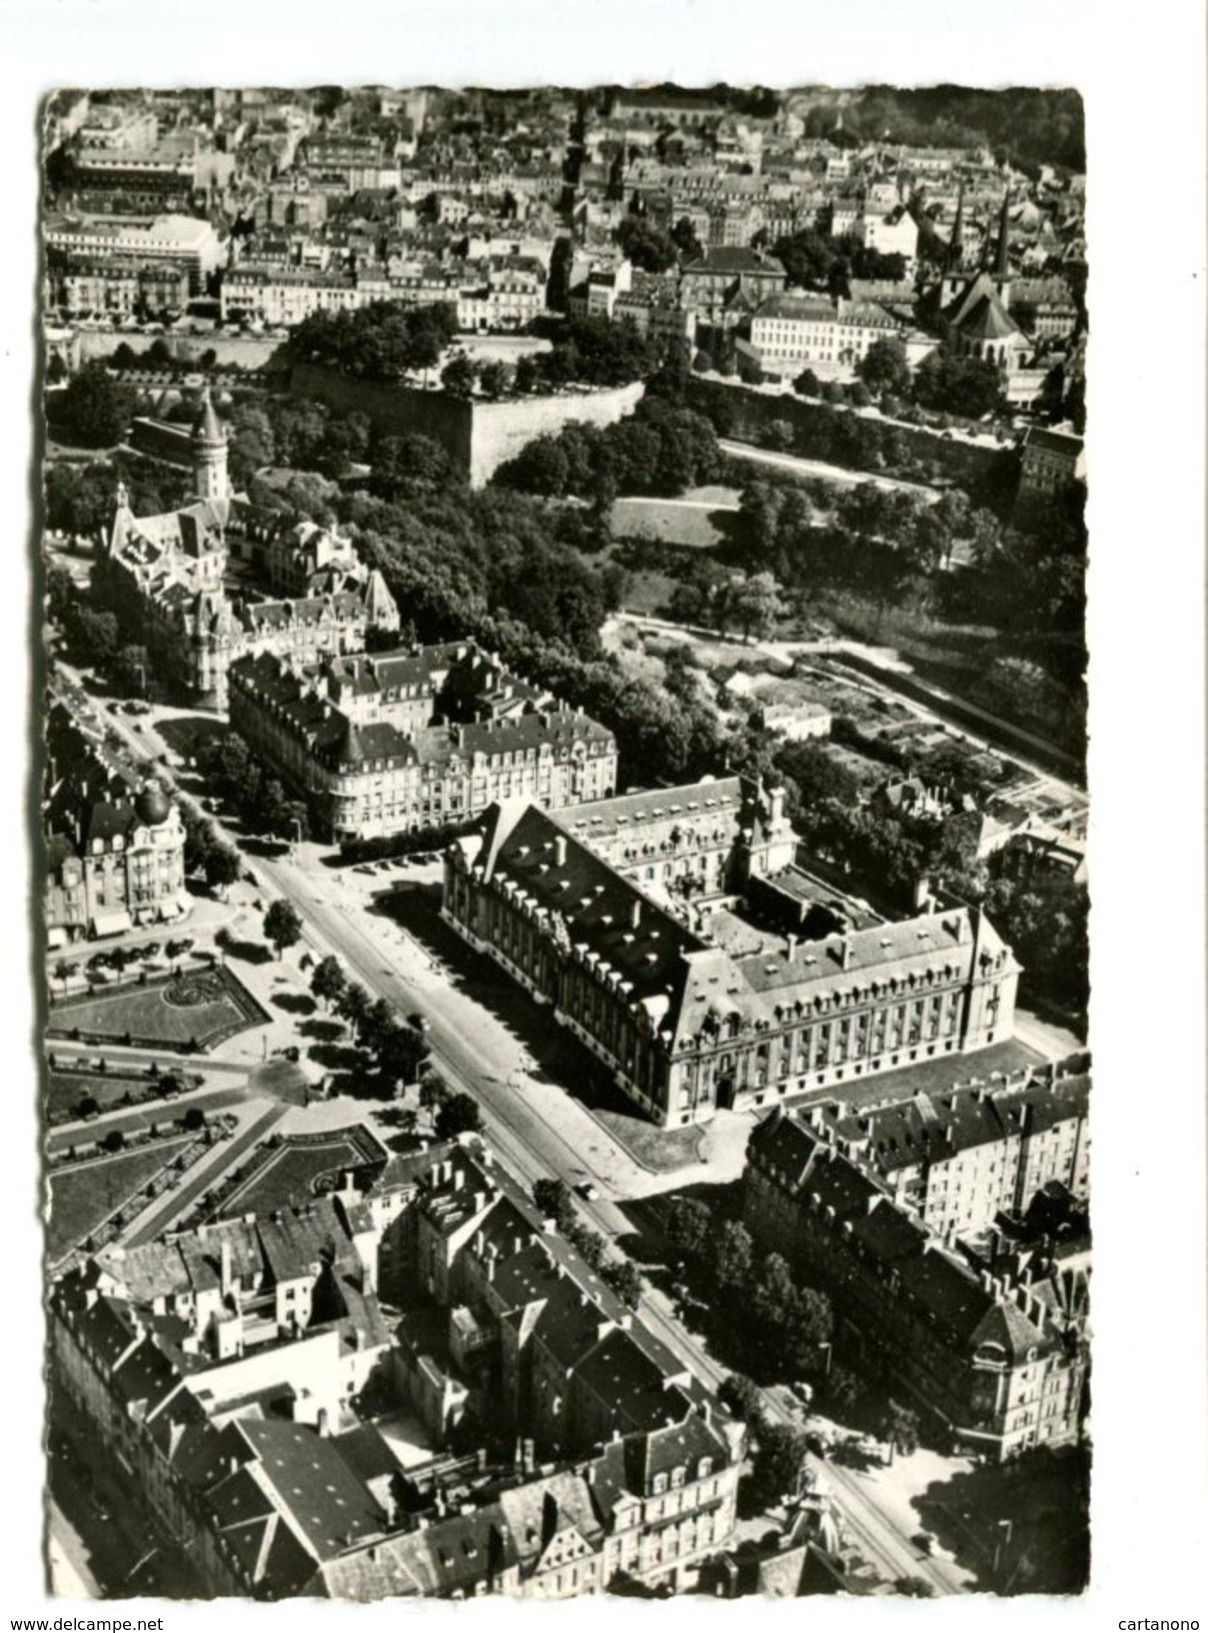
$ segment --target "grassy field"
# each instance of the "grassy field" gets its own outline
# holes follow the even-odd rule
[[[219,970],[154,987],[134,987],[73,998],[55,1005],[50,1014],[49,1034],[63,1036],[77,1028],[83,1038],[121,1042],[126,1038],[151,1045],[187,1047],[193,1039],[204,1050],[267,1019],[256,1003],[228,970]]]
[[[96,1101],[99,1111],[104,1112],[121,1105],[127,1094],[137,1094],[153,1085],[154,1080],[144,1073],[134,1078],[95,1073],[83,1074],[50,1071],[47,1077],[46,1105],[48,1116],[68,1115],[73,1113],[81,1100],[88,1096]]]
[[[71,1167],[49,1176],[50,1212],[46,1233],[47,1255],[53,1262],[87,1239],[112,1212],[129,1201],[195,1136],[183,1136],[179,1139],[160,1141],[147,1148],[102,1158]]]
[[[343,1172],[364,1166],[367,1161],[383,1160],[379,1148],[362,1130],[352,1129],[335,1131],[325,1141],[302,1144],[285,1139],[241,1186],[231,1193],[218,1211],[218,1217],[232,1217],[251,1212],[264,1216],[288,1205],[303,1202],[314,1195],[314,1184],[322,1175],[333,1174],[338,1179]]]
[[[675,500],[640,497],[625,497],[615,500],[609,516],[609,528],[614,539],[634,539],[660,542],[694,550],[712,550],[728,541],[724,523],[734,512],[732,508],[723,505],[711,510],[706,503],[686,503]]]

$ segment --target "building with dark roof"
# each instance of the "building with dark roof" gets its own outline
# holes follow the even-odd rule
[[[1069,431],[1046,427],[1030,427],[1021,446],[1020,498],[1047,497],[1085,481],[1086,469],[1083,439]]]
[[[709,1120],[718,1108],[753,1107],[947,1053],[970,1051],[1011,1036],[1018,964],[980,911],[961,908],[895,923],[841,928],[812,940],[790,933],[772,944],[752,931],[753,951],[729,951],[709,928],[709,899],[742,896],[753,878],[774,878],[791,867],[797,842],[783,812],[783,794],[724,779],[554,814],[517,801],[492,808],[480,832],[458,841],[447,855],[443,917],[476,948],[489,953],[597,1057],[610,1077],[647,1116],[666,1127]]]
[[[59,1277],[50,1296],[51,1360],[56,1380],[139,1488],[159,1525],[189,1556],[212,1593],[272,1599],[307,1594],[362,1600],[398,1595],[458,1598],[504,1592],[554,1599],[603,1590],[621,1573],[650,1585],[691,1586],[703,1559],[732,1540],[743,1427],[715,1414],[710,1394],[563,1240],[477,1142],[467,1139],[389,1163],[360,1193],[351,1189],[267,1216],[230,1219],[131,1248],[109,1247]],[[385,1429],[360,1413],[371,1394],[402,1395],[417,1414],[416,1359],[477,1400],[480,1417],[519,1439],[515,1465],[488,1468],[485,1456],[447,1457],[447,1424],[432,1425],[433,1456],[423,1466],[403,1465]],[[397,1333],[387,1330],[376,1299],[380,1278],[404,1311]],[[477,1354],[459,1351],[452,1335],[474,1330]]]
[[[843,1155],[876,1175],[896,1201],[940,1237],[977,1232],[1002,1213],[1019,1214],[1045,1185],[1057,1181],[1080,1201],[1089,1195],[1089,1079],[1028,1071],[1020,1079],[972,1083],[939,1093],[917,1092],[908,1098],[851,1109],[838,1100],[812,1106],[805,1115],[811,1129]]]
[[[998,1462],[1035,1447],[1071,1443],[1081,1432],[1087,1363],[1086,1309],[1060,1304],[1027,1270],[1014,1276],[1006,1264],[979,1272],[895,1201],[888,1185],[796,1117],[777,1110],[751,1132],[744,1182],[744,1220],[757,1238],[783,1253],[834,1300],[840,1340],[869,1373],[884,1377],[939,1424],[954,1446]]]
[[[47,770],[43,809],[47,864],[44,906],[48,944],[52,949],[83,938],[117,934],[138,925],[175,920],[188,913],[192,905],[184,884],[184,830],[177,804],[154,778],[136,783],[107,763],[97,745],[77,727],[64,707],[57,703],[49,712],[46,726]]]
[[[236,662],[229,671],[232,727],[309,801],[317,830],[341,842],[473,820],[497,800],[526,797],[555,808],[609,795],[616,783],[617,753],[613,734],[584,714],[561,705],[467,641],[380,653],[332,656],[307,667],[265,654]]]
[[[683,266],[680,284],[680,302],[684,309],[695,312],[699,320],[708,323],[722,323],[729,310],[736,322],[744,309],[751,310],[770,297],[780,295],[784,290],[787,278],[784,266],[774,257],[748,247],[721,247],[708,250],[702,258]],[[745,309],[733,304],[741,296],[746,304]]]
[[[192,429],[151,421],[136,422],[134,441],[163,460],[192,470],[196,499],[175,512],[135,518],[125,485],[118,485],[113,522],[100,539],[93,581],[97,602],[114,610],[128,638],[146,647],[160,673],[201,704],[226,711],[228,667],[240,657],[267,652],[314,662],[321,654],[363,651],[368,629],[398,630],[398,610],[380,574],[363,569],[344,540],[320,546],[311,533],[284,541],[279,526],[269,527],[229,488],[225,431],[207,391],[203,393]],[[228,593],[226,583],[232,538],[238,538],[274,584],[296,586],[290,598],[269,601]]]

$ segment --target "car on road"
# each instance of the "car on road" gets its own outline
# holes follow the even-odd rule
[[[799,1380],[789,1383],[790,1392],[807,1408],[812,1405],[814,1394],[813,1387],[807,1382]]]
[[[587,1201],[596,1201],[599,1197],[599,1192],[597,1187],[592,1181],[583,1181],[576,1188],[580,1196]]]
[[[421,1032],[426,1032],[430,1030],[430,1023],[425,1015],[417,1011],[407,1015],[408,1023],[415,1029]]]

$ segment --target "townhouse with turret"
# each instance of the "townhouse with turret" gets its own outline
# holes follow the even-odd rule
[[[977,1270],[951,1238],[941,1238],[895,1200],[881,1178],[792,1114],[778,1109],[751,1132],[743,1183],[744,1221],[756,1239],[783,1254],[833,1300],[839,1337],[865,1373],[893,1384],[936,1424],[953,1448],[997,1463],[1036,1447],[1069,1444],[1078,1438],[1085,1413],[1089,1331],[1083,1287],[1042,1257]]]

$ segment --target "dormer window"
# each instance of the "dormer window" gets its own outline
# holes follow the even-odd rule
[[[697,1478],[701,1480],[708,1478],[712,1471],[712,1460],[706,1456],[699,1461],[697,1472]]]
[[[685,1482],[685,1470],[682,1466],[674,1469],[672,1473],[671,1484],[673,1489],[681,1489]]]
[[[666,1492],[668,1484],[668,1479],[666,1473],[653,1475],[651,1486],[652,1495],[659,1496]]]
[[[121,852],[124,847],[124,838],[120,835],[116,835],[113,841],[113,845],[115,852]]]

